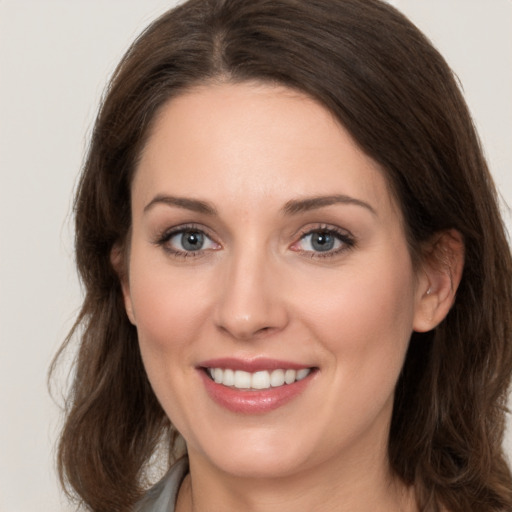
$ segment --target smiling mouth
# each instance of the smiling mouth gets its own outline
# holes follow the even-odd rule
[[[276,369],[269,371],[265,370],[253,372],[249,372],[241,370],[235,370],[227,368],[209,367],[204,369],[207,375],[216,383],[224,386],[241,390],[262,390],[282,387],[305,379],[315,368],[305,368],[297,370],[293,369]]]

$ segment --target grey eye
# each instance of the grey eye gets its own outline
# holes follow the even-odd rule
[[[332,250],[335,245],[336,239],[331,233],[325,232],[315,232],[310,235],[311,239],[310,242],[313,249],[320,252]]]
[[[202,249],[204,244],[204,234],[196,231],[186,231],[177,236],[179,237],[182,248],[186,251],[196,251]]]
[[[327,252],[335,250],[341,247],[342,243],[338,235],[330,231],[314,231],[303,236],[300,242],[300,249],[307,252]]]
[[[166,239],[165,243],[166,247],[173,252],[178,253],[193,253],[208,250],[215,250],[220,247],[208,236],[200,230],[194,229],[184,229],[175,232]]]

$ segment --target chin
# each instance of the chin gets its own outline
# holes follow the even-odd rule
[[[207,444],[205,449],[195,449],[189,445],[189,452],[200,452],[200,456],[209,460],[211,465],[228,474],[236,477],[261,479],[270,478],[287,477],[297,472],[298,468],[304,469],[313,451],[309,449],[304,441],[296,439],[285,441],[286,437],[276,434],[271,436],[268,431],[262,432],[245,432],[233,435],[219,436],[216,442]]]

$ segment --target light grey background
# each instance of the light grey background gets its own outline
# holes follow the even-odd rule
[[[0,2],[0,415],[0,512],[66,511],[71,509],[60,495],[53,467],[53,448],[59,424],[59,411],[46,392],[46,372],[52,357],[71,325],[80,301],[80,293],[73,266],[70,214],[72,193],[103,86],[125,49],[142,28],[175,2],[160,0],[4,0]],[[512,4],[509,0],[389,0],[407,14],[435,43],[459,76],[482,138],[495,179],[505,200],[512,204]],[[510,433],[506,443],[507,452],[512,454],[512,437]],[[511,215],[505,213],[507,224],[511,226]]]

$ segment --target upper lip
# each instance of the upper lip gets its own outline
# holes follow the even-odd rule
[[[300,370],[306,368],[312,368],[311,365],[287,361],[268,358],[242,359],[229,357],[225,358],[219,358],[203,361],[197,365],[200,368],[220,368],[225,369],[240,370],[252,373],[265,370],[288,369]]]

